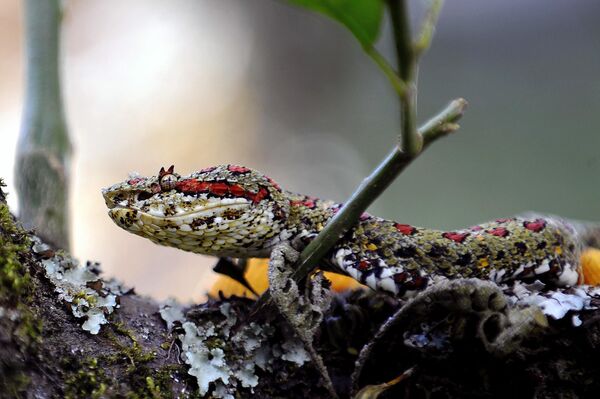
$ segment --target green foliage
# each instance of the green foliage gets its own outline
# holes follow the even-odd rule
[[[350,30],[363,47],[367,48],[372,46],[378,37],[383,13],[383,0],[288,0],[289,3],[323,14],[339,22]]]

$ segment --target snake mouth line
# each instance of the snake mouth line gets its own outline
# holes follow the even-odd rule
[[[152,211],[143,211],[136,207],[117,205],[109,210],[109,213],[118,213],[121,211],[137,211],[139,215],[156,220],[167,221],[167,220],[171,221],[193,217],[201,217],[212,216],[215,211],[220,211],[228,209],[243,209],[247,208],[251,205],[247,203],[231,203],[229,204],[213,204],[194,209],[189,211],[178,213],[171,215],[165,215],[164,213],[157,210]]]

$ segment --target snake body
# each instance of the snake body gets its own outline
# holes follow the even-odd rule
[[[332,216],[341,208],[340,204],[286,191],[266,175],[245,167],[234,165],[220,165],[182,176],[174,172],[173,167],[161,170],[157,176],[145,177],[133,176],[102,191],[111,217],[119,227],[159,244],[208,255],[238,257],[268,257],[276,245],[298,239],[306,242],[314,238]],[[455,231],[443,231],[417,227],[380,218],[364,213],[353,229],[340,239],[323,261],[322,268],[349,275],[369,287],[402,296],[422,290],[436,280],[463,277],[475,277],[501,283],[513,280],[537,279],[560,286],[577,284],[580,273],[579,257],[585,241],[578,227],[556,217],[507,218]]]

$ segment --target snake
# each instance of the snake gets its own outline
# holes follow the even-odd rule
[[[439,281],[460,278],[477,278],[499,283],[539,280],[554,286],[572,286],[581,281],[580,255],[591,240],[598,238],[598,227],[568,221],[559,217],[534,215],[503,218],[458,230],[446,231],[413,226],[363,213],[352,228],[341,237],[319,264],[320,269],[348,275],[375,290],[384,291],[401,298],[414,294]],[[275,247],[288,242],[311,242],[344,204],[286,191],[265,174],[243,166],[227,164],[202,169],[185,176],[176,173],[173,166],[161,169],[157,175],[148,177],[132,174],[125,180],[102,190],[110,218],[122,229],[150,240],[154,243],[196,253],[221,257],[248,258],[268,258]]]

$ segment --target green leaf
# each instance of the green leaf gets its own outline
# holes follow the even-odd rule
[[[383,0],[286,0],[290,3],[328,16],[336,20],[341,23],[350,30],[363,47],[371,47],[378,37],[383,13]]]

